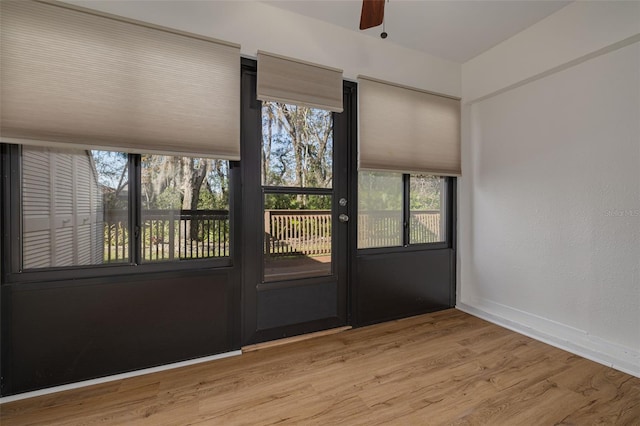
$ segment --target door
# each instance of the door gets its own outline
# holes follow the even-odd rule
[[[349,201],[349,164],[351,87],[345,87],[345,112],[339,114],[307,107],[273,102],[256,101],[256,74],[254,62],[244,61],[243,66],[242,142],[243,204],[242,268],[243,272],[243,345],[347,325],[347,304]]]

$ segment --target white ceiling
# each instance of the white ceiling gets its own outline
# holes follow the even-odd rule
[[[471,1],[459,0],[434,1],[428,0],[390,0],[385,7],[385,27],[388,37],[385,42],[395,43],[405,47],[425,52],[431,55],[460,63],[467,61],[532,25],[570,3],[570,1],[552,0],[529,0],[495,1],[475,0]],[[362,1],[358,0],[281,0],[264,2],[271,5],[349,29],[358,31]],[[380,37],[382,25],[362,32],[373,37]]]

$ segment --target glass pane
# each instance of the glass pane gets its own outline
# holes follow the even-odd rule
[[[402,245],[403,231],[403,222],[402,207],[403,189],[402,174],[398,173],[378,172],[363,172],[358,174],[358,248],[390,247]]]
[[[331,252],[332,248],[331,227],[331,195],[266,194],[264,202],[264,282],[310,277],[331,275]]]
[[[444,179],[438,176],[426,175],[410,175],[410,235],[409,233],[410,244],[441,242],[445,241],[444,212]]]
[[[22,219],[23,269],[100,264],[129,261],[128,202],[128,162],[126,153],[72,149],[64,150],[25,146],[22,150]]]
[[[333,140],[333,129],[332,112],[323,110],[274,102],[263,102],[262,111],[262,186],[279,186],[313,188],[332,188]]]
[[[143,155],[141,161],[141,182],[142,202],[140,231],[141,241],[142,262],[202,258],[229,257],[229,194],[228,161],[200,158],[151,155]]]

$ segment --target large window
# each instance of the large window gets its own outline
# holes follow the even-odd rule
[[[203,158],[129,154],[120,152],[74,149],[55,149],[25,146],[14,150],[21,188],[19,211],[13,211],[13,217],[21,217],[19,256],[21,263],[15,266],[24,271],[75,266],[118,264],[139,264],[181,260],[230,257],[229,196],[229,162]]]
[[[445,203],[445,178],[431,175],[394,173],[390,172],[361,171],[358,176],[358,249],[404,246],[446,242]]]

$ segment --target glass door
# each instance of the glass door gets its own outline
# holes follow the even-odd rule
[[[253,123],[244,135],[243,168],[243,287],[244,291],[243,344],[253,343],[347,325],[347,281],[348,187],[348,121],[346,112],[338,114],[319,109],[276,102],[259,102],[255,100],[255,82],[255,71],[246,68],[243,77],[243,97],[247,96],[243,108],[243,121]]]

